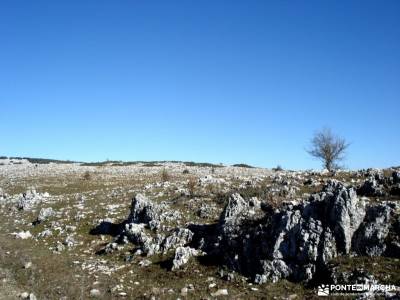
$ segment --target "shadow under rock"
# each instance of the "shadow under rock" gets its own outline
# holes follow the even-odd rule
[[[126,221],[124,221],[120,223],[114,223],[107,221],[103,221],[94,228],[92,228],[89,232],[89,234],[94,235],[110,235],[114,237],[115,237],[122,233],[124,227],[126,223]]]

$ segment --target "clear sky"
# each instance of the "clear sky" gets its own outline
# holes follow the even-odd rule
[[[259,166],[274,167],[279,164],[286,168],[301,169],[320,167],[319,161],[312,160],[304,150],[316,129],[326,126],[351,141],[346,164],[350,168],[381,167],[400,165],[400,1],[338,1],[111,1],[35,1],[5,0],[0,2],[0,155],[37,157],[91,161],[110,159],[123,160],[182,160],[230,163],[246,163]]]

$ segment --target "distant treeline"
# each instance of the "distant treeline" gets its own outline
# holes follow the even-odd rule
[[[186,166],[191,167],[204,167],[219,168],[224,166],[221,164],[217,164],[200,162],[186,161],[126,161],[128,162],[122,161],[108,160],[100,162],[82,162],[67,160],[61,160],[40,158],[22,157],[14,157],[0,156],[0,159],[25,159],[31,163],[38,164],[47,164],[51,163],[62,164],[78,163],[82,166],[107,166],[105,165],[114,166],[125,166],[141,164],[145,166],[150,167],[159,166],[164,163],[182,163]],[[255,167],[245,164],[235,164],[231,166],[238,167],[249,168],[253,168]]]
[[[256,167],[246,164],[235,164],[231,166],[237,167],[248,168],[254,168]]]
[[[193,162],[173,161],[132,161],[128,162],[120,161],[104,161],[102,162],[97,162],[83,163],[80,165],[85,166],[102,166],[106,165],[117,166],[125,166],[141,164],[148,167],[159,166],[164,163],[182,163],[186,166],[210,167],[219,168],[217,167],[222,167],[224,166],[220,164],[204,163]]]
[[[77,163],[76,161],[64,160],[47,159],[39,158],[21,157],[14,157],[0,156],[0,159],[15,159],[19,160],[23,159],[27,160],[31,163],[39,164],[58,163],[63,163],[61,164],[70,163]]]

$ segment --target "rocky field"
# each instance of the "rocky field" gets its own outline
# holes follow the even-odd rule
[[[230,166],[176,162],[129,163],[111,162],[92,164],[35,161],[2,158],[0,164],[0,299],[118,299],[294,299],[317,298],[316,287],[321,284],[342,283],[372,283],[400,285],[400,169],[341,171],[331,174],[326,172],[271,170],[242,165]],[[389,291],[379,297],[397,299],[400,295]],[[372,294],[361,294],[350,298],[374,298]]]

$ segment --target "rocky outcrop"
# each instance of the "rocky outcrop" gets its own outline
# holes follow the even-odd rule
[[[131,242],[137,246],[136,254],[151,256],[157,254],[165,254],[178,248],[183,247],[191,242],[193,236],[193,232],[186,228],[177,227],[170,229],[169,226],[165,226],[164,223],[179,220],[180,214],[175,211],[169,210],[167,206],[154,203],[144,196],[139,194],[134,197],[132,202],[130,214],[127,220],[121,224],[122,230],[115,240],[121,243]],[[103,252],[110,253],[117,249],[114,242],[107,245]],[[100,231],[101,224],[96,228],[96,232]],[[108,221],[106,229],[110,226]]]
[[[150,256],[156,254],[164,254],[175,251],[171,269],[178,269],[192,257],[201,254],[216,257],[218,262],[230,269],[252,279],[257,283],[275,282],[283,278],[294,281],[313,281],[318,273],[327,273],[329,261],[340,255],[399,255],[400,249],[399,235],[400,223],[399,210],[396,204],[389,202],[383,202],[379,204],[369,204],[368,199],[364,197],[358,197],[355,189],[335,180],[331,180],[326,183],[321,192],[310,196],[307,200],[284,202],[279,208],[275,208],[254,197],[244,197],[238,193],[231,194],[217,224],[190,224],[187,228],[166,226],[172,220],[177,220],[180,216],[169,209],[167,205],[154,203],[140,194],[133,199],[129,217],[123,224],[123,230],[115,240],[126,243],[130,242],[136,245],[136,254]],[[119,248],[115,245],[108,245],[108,253]]]
[[[230,268],[253,278],[256,282],[261,283],[269,281],[274,282],[282,278],[286,278],[296,281],[309,281],[313,279],[316,273],[324,271],[329,260],[339,255],[348,254],[354,251],[360,254],[377,255],[382,255],[386,248],[384,240],[390,233],[390,221],[393,217],[395,209],[388,203],[384,203],[379,207],[368,207],[366,200],[357,197],[355,189],[350,187],[346,187],[338,181],[330,180],[321,193],[312,195],[308,200],[298,204],[287,203],[277,210],[267,207],[263,207],[265,213],[260,215],[260,209],[237,194],[233,194],[229,200],[221,217],[219,230],[220,238],[219,248],[225,264]]]

